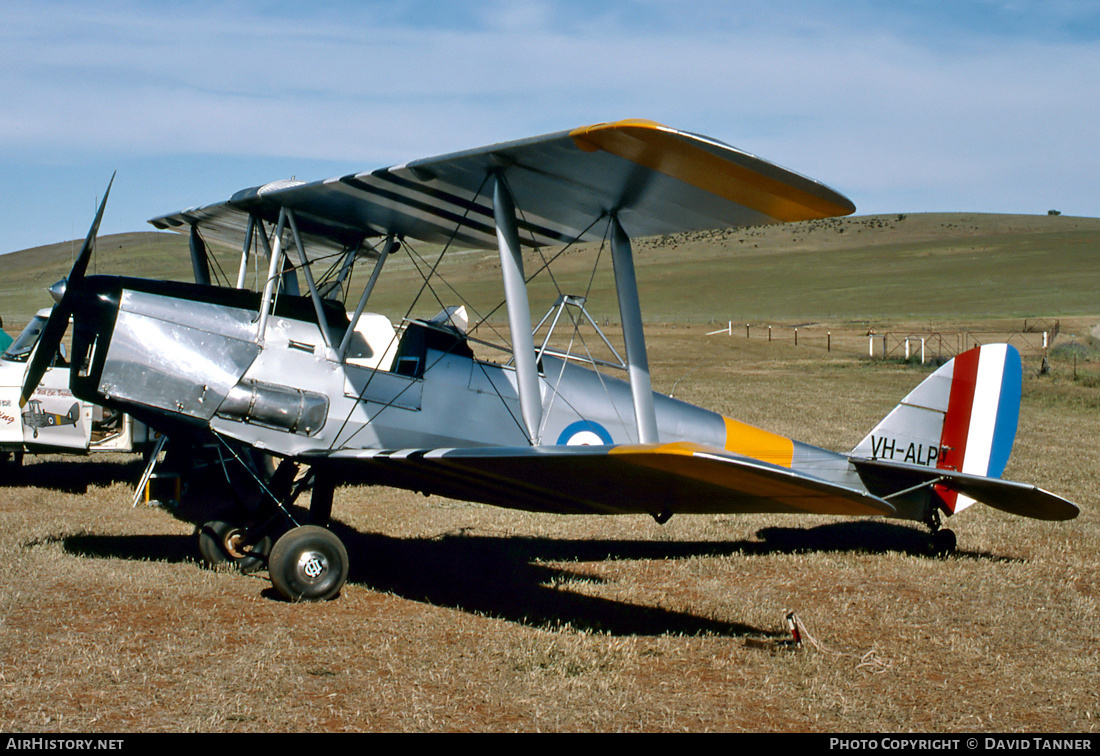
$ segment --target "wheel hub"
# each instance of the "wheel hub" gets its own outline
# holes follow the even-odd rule
[[[324,554],[315,550],[310,550],[302,553],[297,562],[297,570],[300,576],[307,582],[312,583],[316,583],[323,579],[329,570],[329,565],[328,560]]]
[[[234,529],[225,536],[224,543],[226,551],[233,559],[241,559],[248,555],[243,539],[243,535],[240,530]]]

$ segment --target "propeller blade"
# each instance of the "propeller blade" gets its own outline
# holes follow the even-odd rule
[[[35,353],[26,373],[19,402],[20,408],[24,407],[37,387],[56,354],[73,311],[73,299],[84,278],[95,243],[107,200],[116,174],[113,173],[81,250],[65,282],[60,300],[54,308],[40,337]],[[56,283],[50,292],[59,287]]]
[[[79,254],[68,277],[67,292],[83,280],[95,243],[96,238],[107,200],[117,171],[112,175],[107,188],[101,201],[94,220]]]
[[[72,309],[63,303],[55,306],[39,338],[35,352],[26,372],[19,402],[19,407],[23,408],[37,387],[57,352],[60,343],[68,324]]]

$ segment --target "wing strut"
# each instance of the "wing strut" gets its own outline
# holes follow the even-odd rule
[[[338,349],[338,361],[342,363],[345,358],[357,325],[382,269],[388,257],[399,245],[395,241],[393,234],[388,234],[367,284],[362,293],[348,327]]]
[[[192,224],[189,237],[189,246],[195,283],[209,286],[211,283],[207,250],[206,246],[198,232],[197,226]]]
[[[240,290],[244,288],[248,267],[248,263],[253,242],[253,237],[256,225],[256,216],[250,213],[247,223],[246,231],[241,260],[238,273],[236,288]]]
[[[639,301],[630,240],[616,216],[612,216],[611,248],[615,280],[627,358],[629,380],[634,406],[639,444],[659,444],[658,432]]]
[[[533,444],[538,444],[538,430],[541,424],[542,405],[529,305],[523,268],[522,253],[518,232],[514,200],[499,172],[494,179],[494,212],[514,363],[516,368],[517,384],[521,412],[528,435]]]
[[[259,321],[257,328],[257,342],[262,343],[266,337],[266,327],[274,295],[277,278],[282,256],[282,237],[286,220],[286,212],[284,207],[280,212],[273,242],[269,243],[262,222],[259,222],[262,242],[269,259],[269,268],[262,296]]]
[[[298,252],[303,272],[318,321],[318,327],[325,346],[330,350],[333,346],[333,339],[329,331],[329,326],[323,310],[323,305],[311,271],[312,266],[306,252],[293,210],[287,210],[287,219],[291,228],[292,236]]]

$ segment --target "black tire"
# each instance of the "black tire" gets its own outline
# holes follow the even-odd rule
[[[290,601],[323,601],[335,597],[344,585],[348,572],[348,559],[346,549],[338,537],[327,529],[314,525],[306,525],[291,529],[276,541],[269,558],[268,567],[273,586]]]
[[[932,534],[930,545],[931,552],[934,556],[941,557],[946,557],[951,555],[955,552],[957,544],[957,538],[955,533],[949,529],[941,529]]]
[[[266,535],[253,544],[248,544],[246,531],[225,521],[213,520],[202,525],[198,531],[198,540],[199,552],[208,566],[232,565],[244,574],[248,574],[263,568],[272,549],[271,538]]]

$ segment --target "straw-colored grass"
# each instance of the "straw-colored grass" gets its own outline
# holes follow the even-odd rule
[[[0,726],[6,731],[441,731],[466,730],[642,731],[1095,731],[1100,728],[1100,701],[1096,689],[1100,527],[1097,476],[1100,413],[1082,407],[1078,390],[1062,377],[1027,375],[1018,446],[1008,476],[1041,484],[1081,503],[1082,516],[1067,523],[1037,523],[976,506],[951,521],[959,536],[959,554],[944,560],[926,557],[921,527],[889,521],[786,517],[677,517],[662,527],[647,518],[559,517],[518,513],[383,489],[339,488],[334,512],[353,561],[349,583],[337,600],[319,605],[290,605],[277,599],[263,573],[249,578],[198,566],[190,527],[159,510],[129,508],[130,488],[139,466],[123,457],[93,460],[31,459],[0,500],[0,558],[7,568],[0,589]],[[822,443],[846,449],[924,373],[920,369],[837,357],[791,355],[794,348],[706,335],[700,328],[657,328],[651,337],[656,384],[666,390],[688,360],[714,355],[679,386],[684,397]],[[784,649],[788,611],[794,611],[818,645]]]
[[[1099,730],[1100,602],[1100,389],[1089,381],[1092,353],[1072,349],[1050,356],[1050,372],[1039,376],[1039,359],[1027,357],[1019,436],[1006,477],[1035,483],[1080,503],[1081,517],[1065,523],[1031,522],[976,505],[949,521],[960,537],[958,554],[944,560],[927,557],[922,527],[893,521],[757,516],[676,517],[663,526],[643,517],[560,517],[528,514],[368,487],[338,488],[333,515],[352,559],[348,584],[335,602],[295,605],[278,600],[263,572],[251,577],[200,567],[191,527],[161,510],[129,507],[141,463],[126,457],[29,457],[21,473],[4,472],[0,511],[0,727],[5,732],[246,731],[776,731],[1095,732]],[[981,250],[994,249],[992,238],[1016,239],[995,298],[962,298],[996,273],[996,267],[949,266],[951,253],[983,220],[913,217],[786,229],[637,245],[640,279],[660,278],[665,288],[643,289],[655,389],[807,442],[847,450],[931,368],[864,358],[869,329],[981,330],[992,326],[1021,331],[1023,318],[1061,318],[1061,342],[1092,343],[1097,269],[1075,247],[1100,221],[1043,217],[985,229]],[[888,253],[893,260],[924,258],[929,267],[889,294],[858,285],[863,268]],[[755,324],[821,324],[799,342],[706,334],[715,322],[752,317]],[[33,313],[29,279],[18,278],[22,291],[0,299],[5,312]],[[793,611],[813,640],[791,650],[785,616]],[[750,244],[759,252],[694,268],[693,257],[731,255]],[[172,247],[178,277],[186,277],[185,238]],[[841,262],[849,269],[847,286],[827,269]],[[834,334],[836,348],[826,352],[821,331]],[[143,274],[131,248],[127,273]],[[1021,294],[1037,281],[1045,295]]]

